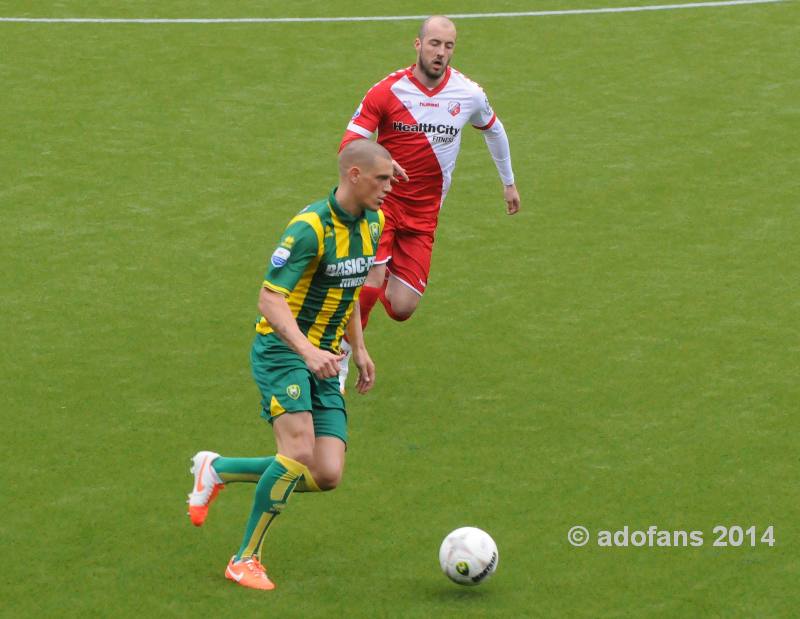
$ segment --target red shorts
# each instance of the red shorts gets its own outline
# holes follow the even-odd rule
[[[434,232],[423,232],[414,230],[404,225],[405,219],[402,214],[391,213],[384,209],[385,221],[376,256],[375,264],[388,264],[388,272],[420,295],[424,293],[427,283],[430,269]]]

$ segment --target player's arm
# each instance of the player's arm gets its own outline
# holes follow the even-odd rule
[[[354,308],[346,328],[347,338],[349,343],[352,348],[354,361],[359,371],[359,375],[356,387],[359,393],[365,393],[371,389],[374,385],[375,379],[375,367],[366,349],[361,325],[360,308],[359,304],[355,303]]]
[[[259,309],[277,335],[293,350],[302,357],[311,372],[319,378],[328,378],[339,375],[339,361],[343,358],[343,354],[338,356],[315,347],[306,337],[300,329],[283,294],[265,287],[261,288],[258,304]]]
[[[357,108],[350,121],[340,143],[339,152],[349,143],[357,139],[372,139],[375,135],[382,117],[384,106],[382,102],[385,93],[379,84],[369,90]],[[410,180],[404,168],[392,158],[393,172],[394,178],[405,181]]]
[[[293,350],[304,359],[309,369],[319,378],[327,378],[337,375],[339,370],[338,361],[344,356],[337,356],[316,347],[305,336],[300,329],[286,299],[297,284],[311,262],[318,255],[322,241],[322,226],[318,217],[301,212],[291,220],[270,259],[269,266],[259,296],[258,306],[264,317],[277,335]]]
[[[515,185],[514,176],[511,164],[511,157],[509,141],[503,125],[496,116],[491,126],[483,131],[483,136],[497,169],[504,186],[504,199],[507,205],[506,210],[507,214],[512,215],[518,212],[520,207],[520,197]]]
[[[470,119],[473,125],[482,132],[485,141],[495,164],[504,187],[503,194],[507,206],[506,210],[507,214],[512,215],[518,212],[520,207],[520,198],[515,183],[511,160],[510,146],[504,126],[492,109],[483,91],[477,91],[475,102],[475,111]]]

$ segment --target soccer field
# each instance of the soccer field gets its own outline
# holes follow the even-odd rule
[[[377,387],[366,396],[348,395],[350,442],[344,483],[333,493],[295,495],[270,533],[263,559],[279,588],[271,593],[246,590],[223,579],[225,564],[238,547],[252,502],[253,485],[231,484],[214,504],[205,527],[192,528],[186,516],[189,458],[200,448],[235,456],[274,454],[272,431],[258,416],[259,396],[248,367],[257,296],[269,256],[290,216],[334,186],[336,150],[347,122],[365,91],[388,72],[412,64],[418,20],[218,23],[0,23],[0,188],[2,481],[0,617],[555,617],[795,617],[800,603],[800,421],[800,5],[790,2],[671,10],[455,19],[460,35],[452,65],[483,85],[508,132],[523,211],[505,216],[500,181],[480,134],[468,130],[439,226],[428,292],[412,320],[398,325],[376,309],[365,338],[377,368]],[[642,0],[405,2],[390,6],[364,2],[84,2],[32,3],[0,2],[0,17],[326,17],[559,10],[646,5]],[[487,529],[499,545],[499,570],[477,589],[453,585],[438,570],[438,545],[449,531],[465,524]],[[700,532],[701,545],[663,545],[650,527],[674,540],[680,531]],[[591,539],[579,548],[567,540],[571,527],[585,526]],[[605,530],[622,544],[601,546]]]

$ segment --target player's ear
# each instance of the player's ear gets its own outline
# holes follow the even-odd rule
[[[348,171],[348,178],[352,184],[356,184],[358,181],[361,174],[360,169],[356,166],[352,166]]]

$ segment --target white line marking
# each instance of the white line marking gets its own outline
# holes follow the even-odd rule
[[[288,23],[331,22],[362,22],[420,20],[425,19],[429,15],[399,15],[393,16],[314,17],[242,18],[46,18],[0,17],[0,22],[35,23],[110,23],[171,24]],[[447,14],[450,18],[459,19],[486,18],[527,17],[615,13],[721,7],[742,5],[780,3],[788,0],[725,0],[727,1],[624,7],[539,11],[483,13]]]

